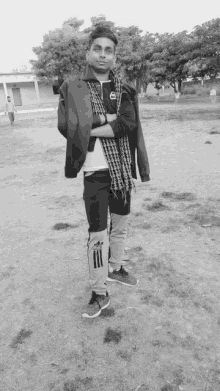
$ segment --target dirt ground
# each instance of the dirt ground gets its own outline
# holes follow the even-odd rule
[[[91,320],[81,318],[81,307],[90,299],[88,267],[86,256],[87,224],[82,197],[82,172],[76,180],[64,179],[65,139],[58,133],[56,112],[17,114],[14,127],[9,126],[7,116],[0,117],[0,140],[1,144],[0,165],[1,210],[0,315],[0,390],[9,391],[220,391],[220,385],[220,201],[220,106],[197,104],[192,105],[154,104],[139,106],[151,168],[151,182],[135,181],[137,192],[133,194],[132,209],[126,245],[129,269],[141,280],[135,289],[108,282],[111,305],[98,318]]]

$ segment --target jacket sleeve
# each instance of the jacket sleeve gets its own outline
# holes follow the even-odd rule
[[[67,138],[67,114],[66,110],[67,100],[67,83],[65,82],[64,81],[60,88],[60,92],[58,110],[58,129],[61,134],[66,138]]]
[[[120,108],[118,117],[114,120],[109,123],[114,133],[116,139],[117,138],[122,137],[126,135],[128,135],[132,132],[133,132],[137,125],[136,122],[136,117],[134,107],[128,94],[123,92],[121,106]]]
[[[93,114],[93,118],[92,129],[96,128],[101,126],[101,123],[100,118],[98,114]]]
[[[137,159],[138,167],[142,183],[143,182],[150,181],[150,175],[149,177],[150,172],[149,161],[147,152],[144,138],[141,124],[139,114],[139,110],[138,97],[136,93],[134,100],[134,103],[136,112],[137,120]]]

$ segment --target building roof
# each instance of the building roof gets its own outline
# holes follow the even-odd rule
[[[3,73],[5,72],[0,72],[1,77],[3,75],[15,75],[30,74],[35,74],[31,71],[24,71],[20,72],[9,72]]]

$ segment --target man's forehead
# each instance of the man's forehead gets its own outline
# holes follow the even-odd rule
[[[93,41],[92,45],[93,47],[96,46],[107,47],[114,48],[114,42],[108,38],[102,37],[104,38],[97,38]]]

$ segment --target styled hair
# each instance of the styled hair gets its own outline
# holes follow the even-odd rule
[[[90,33],[88,47],[90,49],[92,44],[95,39],[100,38],[106,38],[110,39],[117,47],[118,41],[116,36],[113,32],[109,27],[101,25],[97,25],[94,30]]]

